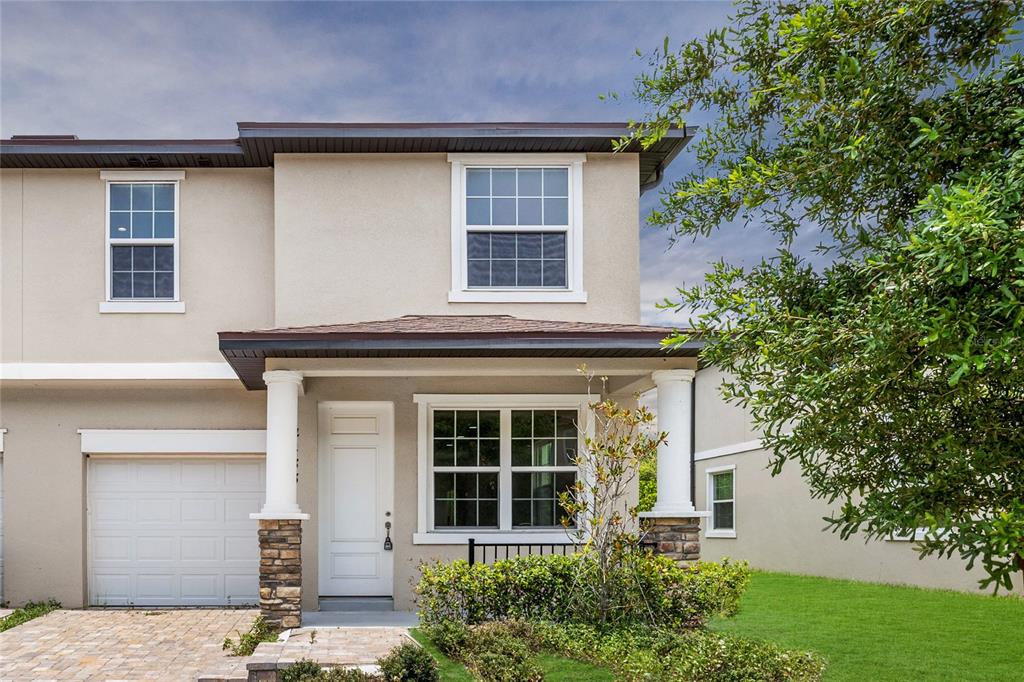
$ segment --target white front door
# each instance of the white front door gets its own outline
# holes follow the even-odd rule
[[[393,404],[381,402],[327,402],[319,405],[319,596],[393,596],[393,552],[385,549],[387,528],[392,522],[394,450],[393,441]]]

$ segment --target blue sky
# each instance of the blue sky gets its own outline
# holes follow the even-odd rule
[[[616,121],[642,113],[630,96],[632,79],[646,64],[634,54],[659,47],[667,34],[674,44],[723,24],[731,6],[727,2],[599,3],[374,3],[310,2],[186,3],[3,2],[0,6],[0,137],[28,133],[74,133],[82,137],[235,137],[235,121]],[[772,250],[772,239],[752,229],[739,236],[736,226],[698,244],[682,242],[669,249],[668,233],[642,226],[643,314],[646,321],[682,325],[686,319],[654,309],[654,302],[672,293],[675,286],[698,281],[711,261],[724,257],[732,262],[748,261]],[[683,173],[693,161],[685,152],[673,165],[668,179]],[[657,191],[643,196],[642,214],[658,202]],[[622,93],[619,102],[601,101],[597,95],[610,91]]]

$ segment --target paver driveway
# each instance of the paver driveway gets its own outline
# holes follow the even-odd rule
[[[196,609],[169,610],[58,610],[0,634],[0,680],[127,680],[194,681],[199,673],[231,674],[240,670],[243,678],[246,658],[229,657],[221,648],[225,636],[237,637],[236,631],[246,632],[258,613],[254,610]]]

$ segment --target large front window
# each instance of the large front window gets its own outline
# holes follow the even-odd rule
[[[577,479],[576,453],[582,438],[580,417],[584,403],[572,395],[559,405],[498,404],[498,397],[485,397],[481,406],[472,406],[471,396],[452,397],[465,405],[432,405],[425,407],[429,440],[426,450],[429,482],[426,530],[437,531],[563,529],[565,524],[574,525],[560,502],[560,494],[573,488]]]
[[[504,302],[527,301],[586,301],[582,286],[582,155],[454,155],[450,156],[453,172],[453,257],[451,302],[487,301]]]

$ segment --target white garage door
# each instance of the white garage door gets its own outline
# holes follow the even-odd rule
[[[205,605],[250,604],[258,602],[258,548],[257,523],[248,514],[259,511],[264,495],[264,466],[263,459],[214,458],[90,459],[88,474],[90,539],[90,602],[95,605]]]

